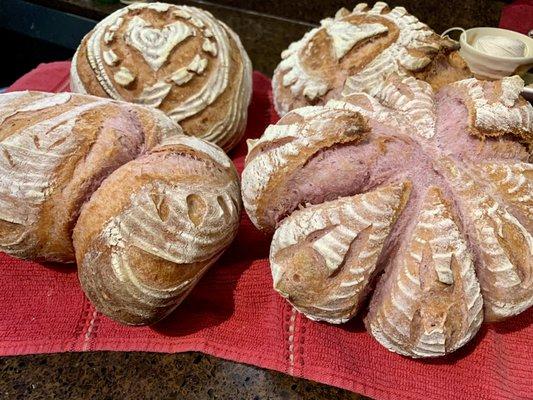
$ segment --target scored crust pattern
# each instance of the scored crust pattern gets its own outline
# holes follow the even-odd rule
[[[238,174],[228,156],[216,145],[196,137],[183,135],[180,127],[158,109],[86,95],[67,93],[16,92],[0,95],[0,232],[0,250],[17,257],[45,261],[76,262],[82,288],[97,310],[122,323],[138,325],[155,323],[176,308],[207,270],[223,253],[237,233],[241,208]]]
[[[103,100],[81,105],[57,116],[37,123],[24,130],[23,134],[13,135],[4,139],[1,144],[0,168],[2,179],[0,179],[0,218],[4,224],[9,224],[12,228],[10,237],[5,237],[0,244],[0,249],[18,257],[30,256],[35,241],[31,237],[31,226],[37,222],[42,205],[49,194],[53,181],[52,171],[56,170],[72,152],[78,148],[85,138],[72,132],[76,117],[80,114],[108,103]],[[50,107],[58,107],[68,102],[72,97],[66,93],[51,98],[45,95],[39,96],[17,110],[16,107],[2,107],[0,120],[4,121],[17,113],[43,110]],[[23,91],[1,97],[3,103],[9,101],[13,106],[21,100],[27,100],[30,96]],[[12,205],[16,200],[16,207]]]
[[[73,261],[74,256],[69,237],[73,222],[71,214],[78,215],[71,208],[91,190],[91,185],[105,177],[110,169],[130,160],[143,148],[148,148],[163,137],[174,135],[182,130],[160,112],[96,97],[67,93],[54,94],[24,91],[0,95],[0,250],[20,258],[43,258],[56,261]],[[57,208],[55,217],[42,218],[44,213],[54,208],[50,200],[63,205]],[[79,176],[79,180],[65,181],[63,169]],[[47,227],[43,225],[46,219],[51,219]]]
[[[390,75],[373,94],[361,92],[328,102],[324,107],[307,107],[293,110],[267,129],[261,138],[251,142],[242,179],[244,205],[253,223],[260,229],[273,234],[270,257],[274,286],[298,310],[312,319],[341,323],[353,317],[377,281],[365,322],[370,333],[389,350],[413,357],[434,357],[449,353],[464,345],[475,335],[482,321],[500,320],[522,312],[533,304],[533,245],[531,217],[533,213],[533,167],[530,161],[533,142],[533,107],[518,95],[524,83],[517,75],[494,83],[471,79],[460,81],[433,92],[429,84],[411,77]]]
[[[251,63],[236,34],[223,23],[217,20],[209,13],[198,8],[158,3],[130,5],[112,14],[100,22],[84,40],[73,59],[71,74],[72,91],[99,95],[160,108],[175,121],[182,124],[185,132],[216,143],[225,149],[233,147],[243,134],[246,123],[247,109],[251,96]]]
[[[212,264],[219,258],[235,237],[238,227],[241,208],[240,190],[235,169],[223,151],[195,137],[175,136],[166,139],[149,154],[126,164],[97,190],[90,205],[83,209],[74,232],[74,245],[80,253],[78,264],[80,280],[85,291],[99,310],[129,324],[149,323],[161,319],[177,307]],[[116,189],[120,190],[122,179],[128,184],[128,176],[141,176],[141,173],[151,178],[132,191],[121,210],[102,223],[95,235],[87,234],[87,230],[93,223],[93,214]],[[154,174],[157,169],[145,168],[146,163],[160,164],[161,172]],[[179,179],[165,177],[165,170],[170,174],[179,174]]]
[[[426,25],[410,14],[402,7],[389,8],[385,2],[377,2],[371,9],[364,3],[357,4],[351,12],[344,8],[338,11],[334,18],[327,18],[321,21],[321,26],[306,33],[301,40],[293,43],[281,54],[282,60],[274,73],[273,86],[274,102],[280,116],[295,108],[310,104],[322,104],[328,100],[347,93],[364,91],[374,95],[379,84],[391,74],[412,75],[429,67],[439,52],[450,53],[455,47],[453,42],[438,35]]]
[[[306,263],[297,262],[301,270],[295,269],[292,273],[298,276],[296,283],[320,277],[328,282],[328,289],[332,293],[324,296],[323,287],[318,288],[310,286],[307,290],[298,294],[305,297],[305,304],[312,302],[312,306],[295,307],[313,319],[324,319],[334,323],[346,322],[357,307],[353,302],[354,297],[361,298],[371,277],[385,240],[388,235],[397,215],[401,210],[403,197],[409,190],[406,184],[387,186],[365,194],[360,197],[348,197],[329,203],[313,206],[294,212],[293,218],[289,219],[276,230],[272,243],[271,252],[273,256],[271,263],[274,287],[287,298],[295,292],[293,287],[283,287],[294,282],[284,278],[285,266],[292,259],[310,257]],[[318,270],[313,269],[312,252],[324,259],[325,267]],[[350,268],[342,268],[345,260],[353,256],[355,246],[359,251]]]

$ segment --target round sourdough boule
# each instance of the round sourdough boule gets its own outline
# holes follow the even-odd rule
[[[84,292],[99,311],[122,323],[136,325],[154,323],[167,315],[178,306],[204,273],[218,258],[235,237],[238,227],[241,207],[238,175],[229,158],[217,147],[198,138],[182,136],[164,141],[150,152],[120,167],[107,178],[83,207],[73,235],[80,281]]]
[[[428,82],[436,89],[446,84],[471,76],[466,64],[457,53],[458,44],[437,34],[402,7],[389,8],[385,2],[376,2],[372,8],[365,3],[357,4],[352,12],[342,7],[333,18],[327,18],[321,21],[321,26],[309,31],[299,40],[293,43],[281,54],[282,60],[275,70],[272,81],[274,104],[278,114],[283,115],[293,109],[309,105],[323,105],[329,100],[354,92],[365,91],[373,95],[381,82],[392,74],[415,76]]]
[[[91,195],[105,177],[121,165],[133,159],[146,149],[152,147],[164,137],[181,133],[181,129],[160,111],[127,103],[85,95],[66,93],[55,94],[25,91],[0,95],[0,250],[17,257],[50,261],[74,262],[74,252],[71,240],[71,234],[81,206]]]
[[[85,36],[72,61],[71,74],[71,89],[76,92],[85,93],[157,107],[182,126],[186,133],[215,143],[227,151],[237,144],[245,131],[248,105],[251,99],[252,79],[251,63],[237,35],[222,22],[214,18],[210,13],[194,7],[180,6],[162,3],[134,4],[116,11],[97,24],[95,28]]]

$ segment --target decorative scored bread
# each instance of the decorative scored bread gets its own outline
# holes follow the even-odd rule
[[[281,55],[282,59],[274,74],[273,84],[274,102],[278,113],[282,115],[293,109],[310,104],[323,104],[328,100],[354,92],[367,92],[374,95],[379,84],[391,74],[408,75],[415,75],[428,81],[437,89],[444,84],[468,77],[470,73],[463,60],[453,51],[456,47],[455,43],[438,35],[401,7],[396,7],[391,10],[385,2],[377,2],[371,9],[364,3],[357,4],[351,12],[344,8],[339,10],[334,18],[328,18],[321,21],[321,26],[306,33],[302,39],[293,43]]]
[[[238,176],[229,158],[217,146],[198,138],[182,135],[180,127],[157,109],[85,95],[65,93],[55,95],[35,92],[17,92],[0,96],[0,249],[17,257],[48,261],[77,262],[83,289],[99,311],[123,323],[138,325],[152,323],[164,317],[179,304],[211,264],[216,261],[235,236],[239,220],[240,202]]]
[[[54,95],[36,92],[16,92],[0,96],[0,231],[0,250],[18,257],[67,262],[75,261],[70,236],[81,205],[113,170],[136,157],[144,149],[160,141],[161,137],[180,133],[179,127],[158,111],[90,96],[62,93]]]
[[[383,345],[404,355],[415,357],[430,357],[442,355],[453,351],[465,344],[476,334],[483,319],[483,300],[481,296],[479,284],[475,276],[473,258],[468,250],[465,238],[451,213],[450,208],[438,187],[433,186],[428,189],[410,238],[405,241],[406,245],[393,262],[390,273],[373,297],[367,321],[367,328]]]
[[[215,19],[210,13],[197,8],[160,3],[132,4],[115,12],[103,20],[84,38],[73,59],[71,73],[71,87],[73,91],[85,93],[157,107],[182,126],[185,132],[213,142],[228,150],[240,140],[246,126],[247,108],[251,98],[251,63],[237,35],[223,23]]]
[[[240,209],[240,193],[237,174],[231,162],[220,149],[193,137],[177,137],[166,140],[147,154],[119,168],[99,187],[89,202],[84,205],[74,232],[74,237],[80,280],[85,292],[99,310],[116,319],[129,324],[151,323],[161,319],[174,309],[198,281],[211,264],[215,262],[235,236],[238,228]]]
[[[517,215],[522,225],[526,227],[528,231],[533,231],[533,165],[529,163],[519,162],[513,164],[489,162],[480,165],[480,170],[476,170],[479,177],[490,184],[493,191],[506,202],[511,210],[516,209],[513,213]]]
[[[514,216],[496,196],[487,194],[485,187],[479,184],[467,170],[458,168],[448,158],[438,160],[442,170],[453,189],[461,198],[464,203],[464,212],[469,222],[465,228],[471,238],[477,244],[476,249],[480,266],[478,273],[485,300],[485,315],[488,320],[498,320],[510,315],[518,314],[533,304],[533,279],[532,274],[533,264],[533,239],[530,232],[518,220],[519,212]]]
[[[308,158],[322,148],[326,148],[341,144],[360,141],[368,128],[360,115],[354,113],[331,110],[319,107],[307,107],[296,110],[290,115],[281,119],[277,125],[272,125],[268,127],[261,139],[247,141],[251,149],[247,157],[247,167],[243,173],[243,180],[250,183],[243,195],[244,203],[254,224],[260,228],[268,231],[273,228],[278,214],[283,212],[283,208],[290,199],[290,188],[282,178],[285,173],[302,166]],[[268,209],[261,207],[267,203],[274,204],[279,202],[279,206]],[[300,129],[301,124],[296,124],[292,121],[306,121],[304,128]],[[330,132],[325,136],[324,131]]]
[[[517,76],[492,83],[468,78],[433,92],[429,84],[411,77],[390,75],[371,96],[363,92],[353,93],[340,100],[331,100],[323,107],[306,107],[291,111],[257,140],[251,142],[242,181],[244,206],[254,224],[264,231],[274,231],[270,256],[274,287],[298,310],[313,319],[336,323],[345,322],[357,313],[366,295],[376,285],[365,321],[369,333],[390,350],[413,357],[434,357],[449,353],[464,345],[475,335],[482,321],[500,320],[522,312],[533,304],[533,213],[532,186],[533,107],[519,96],[524,82]]]
[[[409,192],[409,183],[383,186],[375,191],[307,207],[291,214],[274,233],[271,249],[271,264],[274,286],[279,293],[288,298],[298,310],[308,315],[312,319],[324,320],[333,323],[345,322],[354,315],[368,287],[368,283],[374,276],[377,261],[390,230],[402,208]],[[288,264],[292,265],[290,269],[283,268]]]

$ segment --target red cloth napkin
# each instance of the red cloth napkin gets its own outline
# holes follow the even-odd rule
[[[511,4],[504,6],[502,10],[499,25],[499,27],[519,32],[523,34],[528,34],[529,30],[533,30],[533,0],[516,0]]]
[[[41,265],[0,254],[0,355],[75,351],[109,350],[170,352],[199,351],[227,359],[268,368],[347,389],[378,399],[531,399],[533,387],[533,329],[531,325],[533,314],[530,310],[515,318],[492,326],[485,325],[471,343],[449,357],[430,361],[417,361],[389,352],[366,333],[359,317],[344,325],[337,326],[313,322],[299,314],[273,290],[268,261],[270,239],[258,233],[244,213],[237,239],[218,263],[214,265],[180,307],[164,321],[152,327],[136,328],[121,326],[95,311],[80,289],[74,266]],[[254,90],[246,136],[259,137],[269,123],[277,119],[271,103],[270,80],[255,71],[254,76]],[[42,64],[13,85],[10,90],[34,89],[54,91],[67,90],[69,62]],[[231,155],[241,171],[246,150],[244,141]]]

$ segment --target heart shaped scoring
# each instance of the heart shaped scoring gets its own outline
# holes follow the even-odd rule
[[[128,24],[124,37],[127,44],[138,50],[151,68],[156,72],[164,64],[173,48],[187,38],[195,34],[193,30],[187,25],[179,20],[161,28],[156,28],[139,16],[135,16]]]
[[[104,19],[87,35],[73,58],[71,73],[71,86],[73,91],[107,96],[117,100],[133,102],[162,109],[171,119],[183,125],[186,133],[213,141],[225,148],[229,148],[235,145],[245,129],[247,109],[251,94],[251,63],[237,35],[209,13],[198,8],[161,3],[136,3],[116,11]],[[214,113],[208,112],[207,108],[221,110]],[[225,93],[225,100],[214,104]]]

